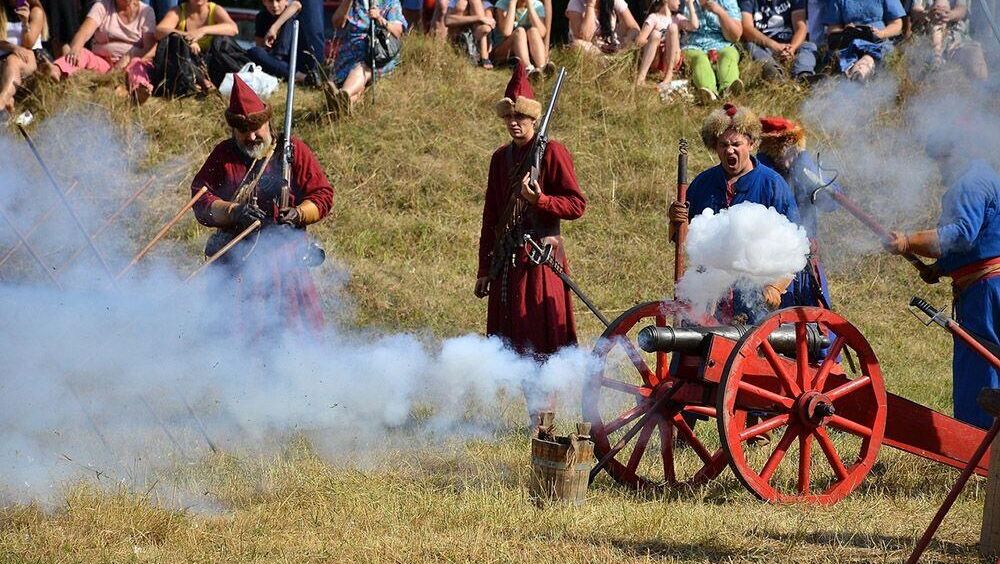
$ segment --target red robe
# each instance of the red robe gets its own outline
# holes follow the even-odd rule
[[[488,301],[487,334],[503,336],[519,354],[549,355],[562,347],[577,343],[571,293],[560,278],[547,266],[535,266],[529,262],[524,248],[520,248],[513,267],[509,269],[507,277],[506,304],[501,301],[503,278],[491,281]],[[543,160],[539,183],[542,194],[537,204],[528,206],[534,238],[540,243],[543,237],[558,234],[560,219],[573,220],[582,216],[586,207],[586,200],[579,187],[570,155],[564,146],[555,141],[549,141]],[[509,197],[511,168],[516,170],[530,148],[530,143],[521,148],[504,145],[494,152],[490,164],[479,249],[478,278],[489,274],[496,225]],[[568,273],[568,266],[561,243],[555,250],[556,258]],[[520,182],[515,188],[520,191]]]
[[[323,326],[323,313],[311,273],[299,257],[305,235],[303,230],[278,229],[266,222],[259,235],[252,234],[218,261],[233,277],[232,294],[235,318],[241,330],[251,335],[263,335],[273,330],[288,329],[317,332]],[[201,224],[211,227],[217,227],[208,211],[212,203],[219,199],[231,201],[253,161],[237,147],[234,139],[227,139],[216,146],[192,181],[192,194],[204,186],[210,189],[194,206],[194,213]],[[305,143],[292,135],[293,158],[290,193],[290,205],[294,206],[308,200],[314,203],[323,218],[332,207],[334,191],[314,155]],[[258,206],[272,217],[277,217],[280,192],[280,146],[258,185]],[[252,245],[253,251],[246,255]]]

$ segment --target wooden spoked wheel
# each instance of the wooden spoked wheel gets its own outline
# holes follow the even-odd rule
[[[672,302],[650,302],[635,306],[615,320],[603,334],[593,352],[598,362],[583,393],[583,416],[591,423],[596,457],[599,462],[611,455],[604,467],[617,482],[636,489],[657,489],[667,486],[702,483],[716,477],[725,467],[724,453],[717,446],[717,438],[711,425],[698,425],[698,434],[685,417],[715,417],[715,407],[687,406],[671,400],[685,383],[670,379],[668,353],[645,353],[636,345],[636,333],[648,325],[666,326],[680,306]]]
[[[886,421],[886,393],[878,361],[869,344],[857,328],[832,311],[808,307],[795,307],[775,312],[738,342],[726,365],[717,397],[718,426],[723,448],[738,479],[759,498],[771,502],[806,502],[832,504],[844,498],[862,482],[874,463],[883,439]],[[780,325],[788,323],[795,326],[795,358],[778,354],[767,339]],[[808,353],[807,334],[809,324],[815,324],[833,340],[823,360],[811,360]],[[837,359],[851,356],[857,359],[857,374],[847,375]],[[761,437],[773,437],[762,445]]]

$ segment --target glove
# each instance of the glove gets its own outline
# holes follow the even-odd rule
[[[299,209],[296,207],[289,207],[279,211],[277,223],[294,227],[299,227],[302,223],[302,218]]]
[[[245,230],[255,221],[263,221],[266,217],[265,212],[252,203],[239,204],[232,209],[231,216],[236,227],[241,230]]]

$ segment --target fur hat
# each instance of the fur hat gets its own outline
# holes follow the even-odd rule
[[[761,125],[756,115],[748,108],[740,107],[727,103],[722,108],[712,111],[702,125],[701,134],[702,140],[707,148],[714,150],[717,139],[727,131],[732,130],[745,135],[755,142],[760,139]]]
[[[541,116],[542,110],[541,103],[534,99],[534,94],[527,76],[524,65],[519,61],[515,65],[513,73],[505,92],[505,97],[496,103],[495,110],[499,117],[504,118],[513,113],[518,113],[529,116],[537,120]]]
[[[234,81],[229,106],[225,113],[227,123],[232,127],[243,132],[249,132],[258,129],[271,118],[271,110],[268,104],[262,101],[258,96],[238,75],[233,74]]]
[[[801,149],[805,149],[805,133],[803,128],[800,124],[782,117],[772,116],[767,116],[760,119],[762,130],[760,141],[759,152],[776,159],[784,157],[790,147],[795,146]]]

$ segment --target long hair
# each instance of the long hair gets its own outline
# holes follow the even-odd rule
[[[2,39],[6,39],[7,27],[11,20],[8,19],[8,11],[12,13],[14,9],[12,5],[12,0],[0,0],[3,9],[0,9],[0,33],[3,34]],[[48,26],[47,17],[43,12],[43,24],[40,37],[44,40],[48,40]],[[44,9],[40,0],[27,0],[29,11],[35,8]],[[30,49],[33,46],[24,46]]]

